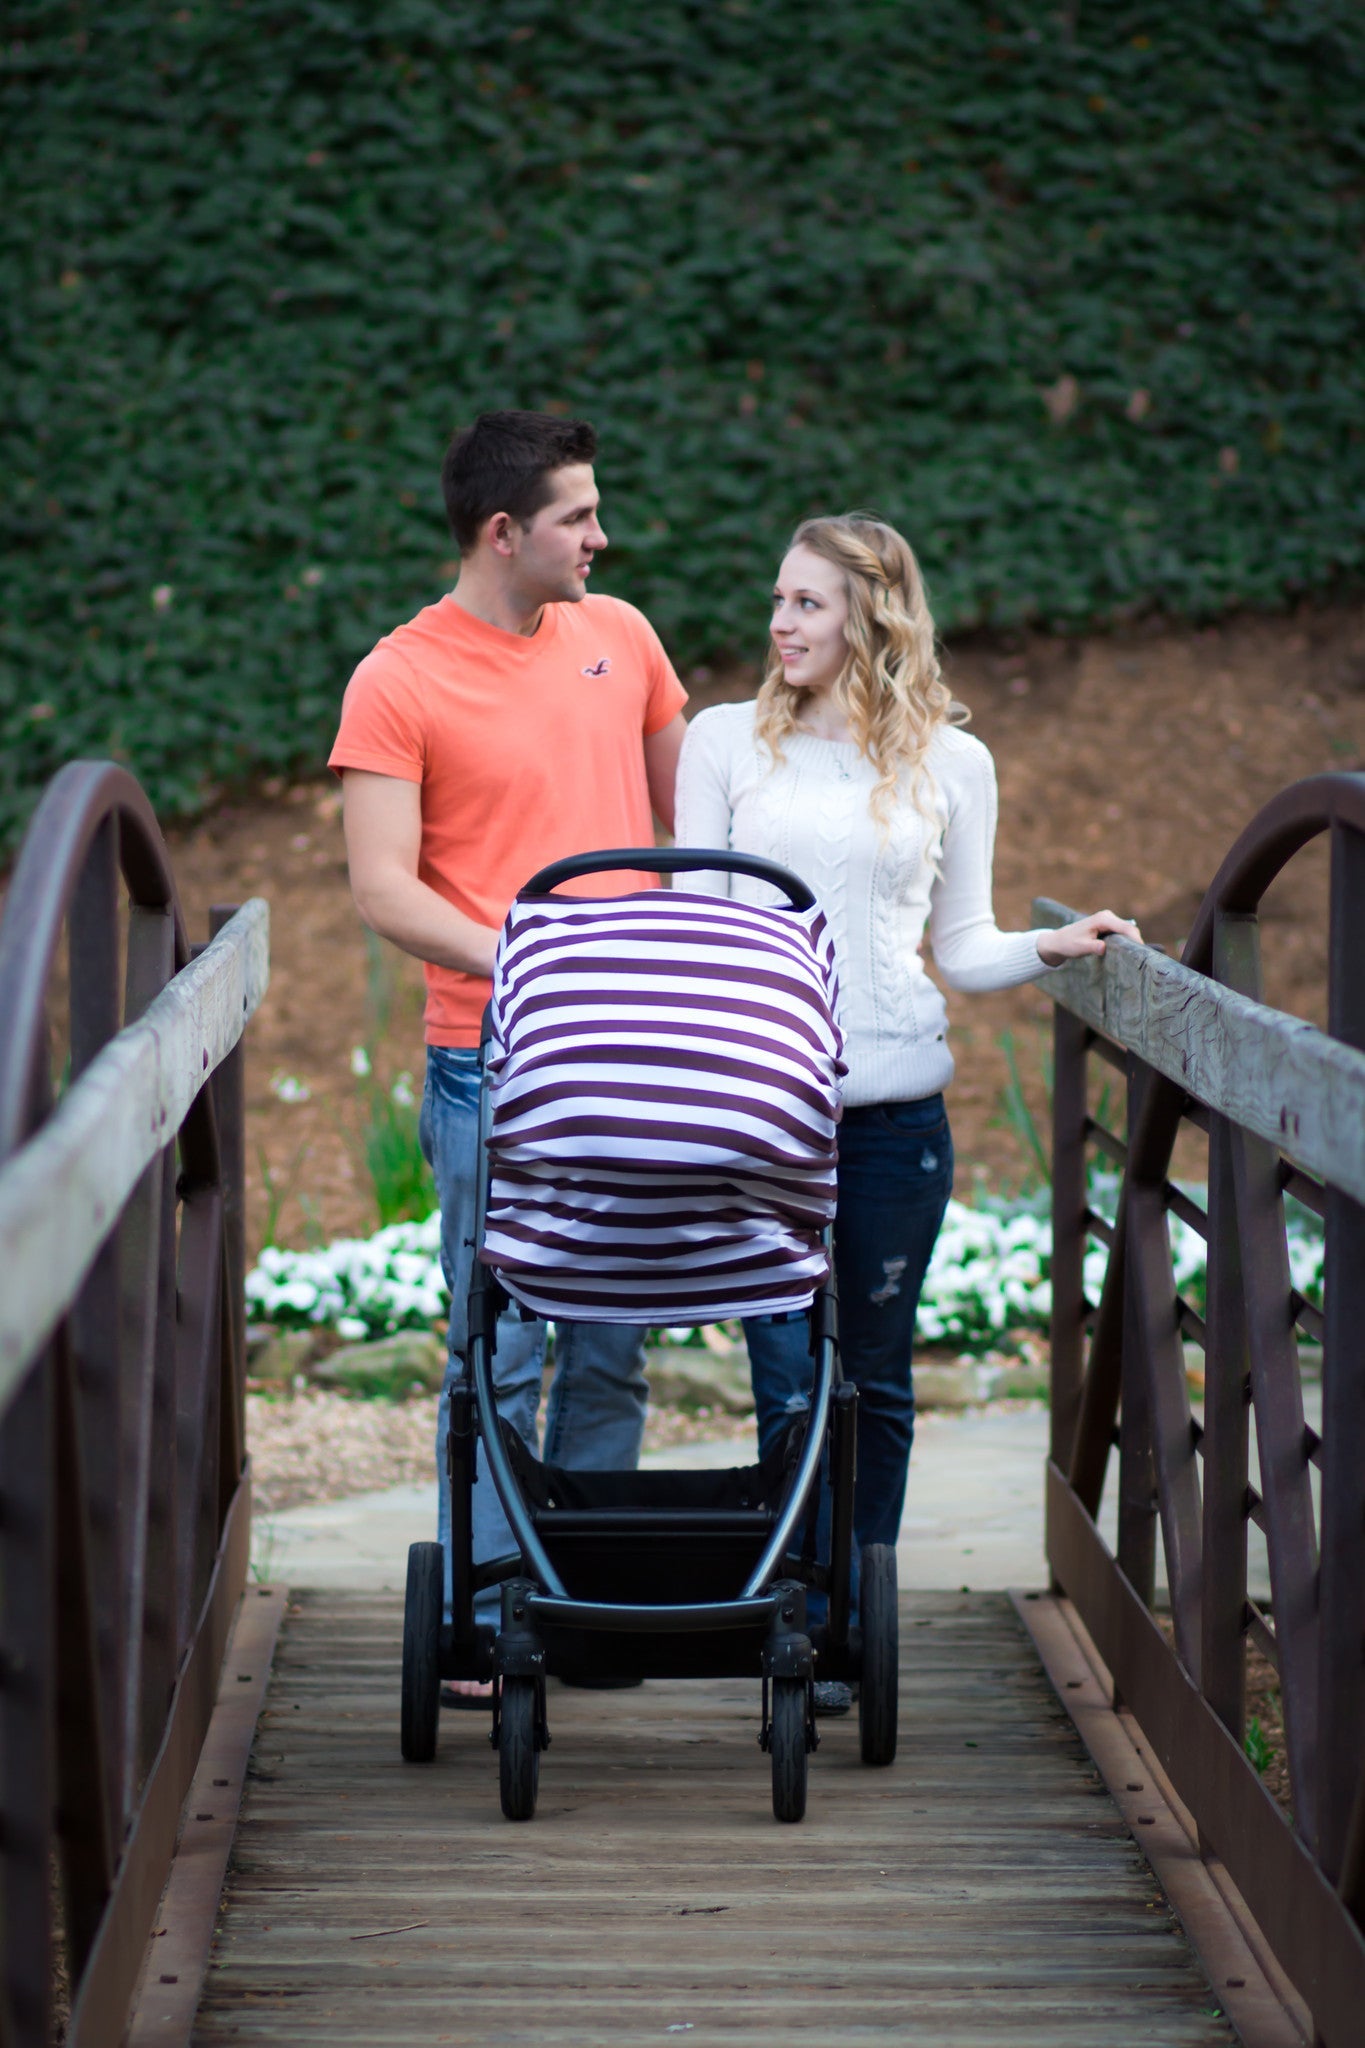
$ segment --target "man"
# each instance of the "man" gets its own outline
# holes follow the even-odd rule
[[[452,1296],[447,1374],[438,1415],[437,1452],[448,1613],[451,1600],[449,1506],[444,1480],[449,1391],[465,1350],[477,1147],[478,1041],[499,928],[515,892],[546,862],[580,851],[652,842],[651,808],[670,830],[685,694],[652,627],[631,605],[586,591],[595,556],[606,546],[592,466],[597,437],[589,423],[509,410],[482,415],[450,443],[441,481],[461,564],[454,590],[381,641],[351,678],[330,765],[341,774],[352,897],[365,924],[426,963],[428,1067],[420,1124],[442,1211],[442,1262]],[[569,1466],[632,1467],[637,1463],[647,1401],[641,1331],[616,1325],[559,1325],[545,1440],[546,1460]],[[547,1330],[509,1315],[500,1324],[493,1371],[499,1409],[533,1449]],[[483,1462],[473,1498],[475,1559],[504,1555],[515,1546]],[[613,874],[583,879],[578,890],[606,894],[644,885],[649,877]],[[496,1588],[479,1596],[480,1619],[497,1619]],[[466,1682],[458,1694],[488,1693]]]

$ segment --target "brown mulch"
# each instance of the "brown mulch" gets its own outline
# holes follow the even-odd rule
[[[252,1459],[253,1502],[258,1513],[269,1514],[404,1485],[427,1485],[435,1479],[436,1396],[415,1398],[402,1402],[356,1398],[317,1388],[302,1388],[286,1393],[247,1393],[247,1437]],[[702,1409],[686,1412],[652,1406],[646,1419],[645,1452],[734,1436],[740,1445],[749,1442],[732,1417]]]
[[[950,650],[947,673],[997,760],[1002,790],[995,891],[1002,924],[1024,926],[1033,894],[1137,914],[1147,936],[1174,948],[1185,935],[1201,894],[1238,831],[1268,797],[1297,776],[1365,763],[1365,606],[1305,610],[1299,617],[1241,617],[1197,632],[1155,624],[1073,642],[1039,635],[968,641]],[[372,1230],[375,1212],[359,1154],[360,1106],[348,1058],[370,1029],[377,999],[391,1006],[383,1068],[421,1075],[420,969],[386,946],[377,985],[348,893],[337,792],[320,767],[317,779],[291,788],[272,782],[170,835],[176,876],[193,930],[203,930],[209,904],[264,893],[272,908],[272,986],[248,1034],[249,1224],[253,1247],[260,1242],[272,1185],[284,1243]],[[998,1036],[1012,1030],[1035,1111],[1042,1116],[1050,1007],[1036,988],[951,1001],[958,1071],[950,1099],[963,1190],[976,1172],[1009,1179],[1025,1171],[1024,1152],[999,1110],[1007,1072]],[[1326,861],[1322,844],[1304,853],[1266,901],[1264,944],[1269,999],[1317,1021],[1324,1017]],[[697,706],[749,692],[752,672],[690,679]],[[282,1104],[269,1084],[282,1073],[304,1082],[308,1100]]]
[[[1246,1694],[1245,1723],[1249,1734],[1255,1723],[1270,1755],[1259,1773],[1264,1785],[1288,1817],[1292,1817],[1288,1764],[1279,1676],[1274,1664],[1249,1641],[1246,1646]],[[1169,1614],[1158,1614],[1155,1618],[1169,1645],[1174,1645],[1174,1628]]]
[[[399,1486],[431,1483],[435,1476],[436,1396],[402,1402],[354,1399],[327,1390],[302,1389],[287,1395],[247,1394],[247,1438],[252,1460],[253,1508],[267,1514]]]
[[[1287,1754],[1279,1676],[1275,1668],[1260,1650],[1248,1644],[1246,1684],[1248,1727],[1256,1721],[1270,1751],[1270,1759],[1261,1775],[1263,1784],[1287,1815],[1292,1815]]]

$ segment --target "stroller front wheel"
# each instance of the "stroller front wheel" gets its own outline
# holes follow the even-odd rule
[[[499,1724],[499,1769],[502,1812],[510,1820],[529,1820],[534,1814],[538,1789],[539,1752],[538,1739],[538,1687],[535,1678],[509,1676],[502,1679]]]
[[[777,1678],[772,1683],[770,1739],[772,1767],[773,1816],[780,1822],[799,1822],[806,1812],[808,1751],[807,1732],[807,1682],[801,1679]]]

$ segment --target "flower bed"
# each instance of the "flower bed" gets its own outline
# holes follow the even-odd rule
[[[367,1240],[342,1239],[309,1252],[267,1247],[246,1279],[247,1302],[253,1318],[282,1327],[327,1326],[349,1341],[380,1337],[404,1328],[426,1327],[445,1316],[449,1300],[439,1262],[439,1215],[422,1222],[391,1225]],[[972,1205],[951,1201],[922,1292],[916,1331],[922,1343],[954,1346],[961,1352],[980,1356],[1017,1333],[1046,1329],[1051,1307],[1051,1230],[1046,1191],[1031,1197],[980,1196]],[[1293,1204],[1289,1211],[1289,1249],[1292,1283],[1309,1302],[1321,1304],[1324,1239],[1310,1213]],[[1203,1312],[1206,1255],[1199,1235],[1176,1218],[1169,1219],[1175,1275],[1181,1292]],[[1098,1297],[1109,1255],[1096,1243],[1085,1256],[1085,1287],[1092,1300]],[[1100,1213],[1112,1215],[1118,1186],[1112,1176],[1095,1176],[1090,1199]],[[669,1332],[673,1342],[688,1340],[692,1331]],[[1189,1187],[1186,1192],[1202,1203],[1203,1190]]]
[[[268,1245],[246,1278],[247,1311],[253,1318],[285,1328],[331,1327],[347,1342],[380,1337],[405,1328],[423,1328],[446,1316],[449,1297],[439,1262],[440,1216],[435,1212],[423,1222],[390,1224],[368,1239],[340,1238],[319,1249],[296,1251]]]

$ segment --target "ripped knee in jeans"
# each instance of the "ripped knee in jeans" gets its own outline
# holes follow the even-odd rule
[[[900,1282],[908,1264],[908,1257],[901,1256],[882,1260],[884,1278],[882,1284],[870,1292],[869,1299],[876,1306],[883,1306],[900,1293]]]

